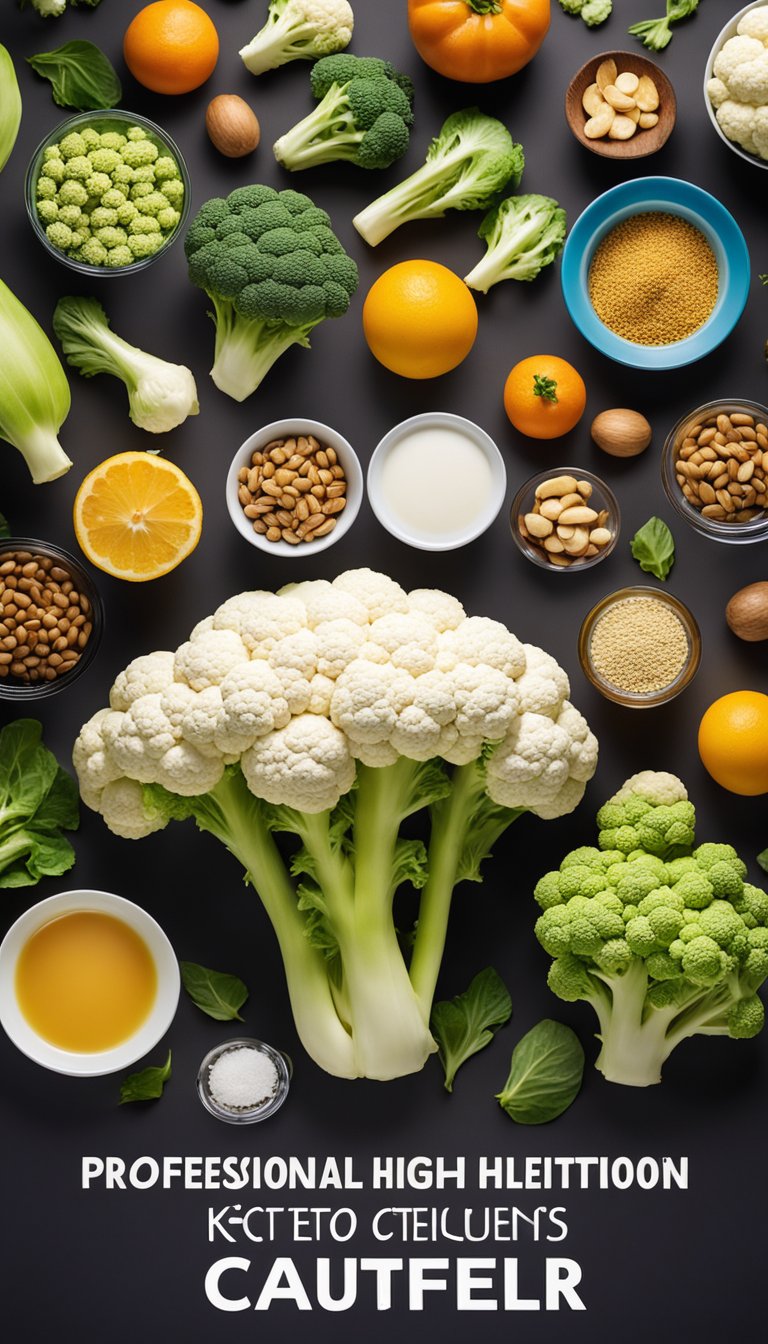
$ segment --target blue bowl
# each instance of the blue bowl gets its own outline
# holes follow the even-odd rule
[[[739,320],[747,300],[750,281],[750,259],[745,239],[735,219],[715,197],[689,182],[669,177],[643,177],[622,183],[599,196],[581,214],[568,236],[562,259],[561,279],[565,304],[576,327],[597,350],[618,362],[638,369],[665,370],[683,366],[702,359],[725,340]],[[700,230],[708,240],[717,260],[719,279],[717,303],[706,322],[688,338],[662,346],[650,346],[634,343],[614,333],[598,318],[588,296],[588,274],[595,248],[616,225],[635,214],[655,211],[678,214]]]

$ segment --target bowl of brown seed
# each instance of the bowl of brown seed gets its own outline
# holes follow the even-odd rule
[[[226,503],[232,522],[245,539],[262,550],[284,556],[301,556],[327,549],[350,529],[361,506],[364,490],[362,469],[358,458],[348,441],[332,427],[312,419],[294,418],[273,422],[256,431],[240,446],[231,463],[226,482]]]
[[[649,59],[634,52],[616,51],[602,53],[592,58],[575,74],[566,91],[565,104],[566,119],[575,138],[591,152],[614,159],[629,160],[648,156],[660,149],[670,136],[676,122],[676,101],[673,86],[659,66]]]
[[[680,516],[698,532],[722,542],[747,544],[765,540],[768,535],[768,408],[747,399],[711,401],[682,417],[668,435],[662,455],[662,481],[669,500]]]
[[[5,538],[0,543],[0,698],[23,700],[48,696],[70,685],[88,666],[96,654],[103,628],[103,609],[100,597],[90,576],[78,561],[66,551],[49,543],[29,538]]]

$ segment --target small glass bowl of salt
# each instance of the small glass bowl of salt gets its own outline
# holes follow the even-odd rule
[[[205,1056],[198,1072],[197,1087],[202,1105],[217,1119],[234,1124],[247,1124],[264,1120],[276,1112],[287,1098],[293,1066],[288,1056],[256,1038],[237,1038],[218,1045]]]

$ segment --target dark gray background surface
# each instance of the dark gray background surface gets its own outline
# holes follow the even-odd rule
[[[200,488],[205,508],[204,536],[195,554],[168,577],[145,587],[97,577],[107,608],[107,630],[96,664],[73,688],[36,706],[50,744],[65,761],[81,722],[103,703],[115,674],[136,654],[181,643],[194,623],[232,593],[369,564],[410,585],[436,585],[458,594],[470,612],[492,615],[556,655],[572,677],[572,696],[600,737],[602,762],[577,814],[550,824],[523,818],[500,844],[483,887],[458,891],[439,991],[456,994],[479,968],[493,961],[512,989],[515,1016],[494,1046],[467,1066],[449,1099],[434,1061],[419,1075],[385,1085],[333,1080],[310,1063],[295,1040],[275,942],[259,904],[219,845],[186,825],[133,844],[112,837],[98,818],[84,811],[72,877],[3,896],[0,933],[33,901],[71,884],[109,888],[146,905],[165,927],[179,956],[240,974],[251,987],[245,1028],[295,1055],[296,1069],[289,1103],[269,1126],[237,1129],[216,1124],[195,1098],[194,1079],[202,1054],[229,1033],[183,999],[167,1042],[174,1050],[173,1078],[160,1104],[117,1108],[117,1077],[83,1082],[44,1072],[0,1039],[0,1173],[5,1247],[0,1321],[11,1344],[79,1340],[299,1341],[418,1340],[426,1333],[454,1342],[478,1330],[489,1343],[513,1336],[537,1344],[565,1341],[715,1339],[752,1332],[762,1282],[768,1037],[741,1044],[700,1038],[681,1047],[666,1066],[664,1086],[641,1091],[610,1086],[589,1066],[577,1105],[549,1128],[516,1128],[495,1104],[514,1042],[536,1021],[551,1014],[574,1025],[592,1059],[594,1020],[588,1006],[560,1004],[545,987],[547,958],[534,940],[531,889],[538,876],[574,845],[591,841],[594,809],[629,773],[648,766],[682,773],[699,810],[699,837],[731,841],[750,859],[768,843],[765,803],[725,794],[706,777],[694,747],[699,716],[715,696],[743,687],[766,690],[765,646],[741,644],[724,627],[724,602],[742,584],[766,577],[762,548],[719,545],[697,536],[672,516],[659,483],[659,457],[665,434],[680,414],[716,395],[766,400],[767,297],[756,275],[767,268],[764,174],[727,151],[709,125],[700,90],[706,53],[737,0],[706,0],[660,59],[678,95],[678,125],[662,153],[626,168],[586,153],[562,120],[562,94],[573,71],[606,47],[635,50],[626,25],[664,10],[663,0],[617,0],[610,23],[592,32],[554,7],[551,33],[534,63],[515,78],[488,88],[450,84],[425,69],[408,41],[403,0],[356,0],[355,53],[388,56],[417,81],[417,124],[407,159],[383,175],[333,167],[288,178],[273,162],[270,143],[311,107],[306,63],[255,80],[242,67],[236,51],[261,24],[266,5],[208,0],[223,43],[218,68],[204,89],[178,99],[151,96],[122,71],[121,35],[141,0],[104,0],[100,9],[46,22],[5,0],[0,36],[15,57],[25,104],[20,138],[0,184],[0,273],[45,327],[60,294],[98,292],[122,336],[195,370],[203,411],[161,443]],[[524,1154],[689,1155],[692,1187],[687,1194],[586,1192],[567,1195],[439,1194],[274,1195],[271,1203],[353,1203],[363,1216],[382,1204],[567,1204],[571,1234],[549,1254],[568,1254],[582,1263],[587,1314],[456,1316],[446,1295],[433,1294],[424,1315],[376,1314],[369,1296],[347,1314],[217,1314],[204,1300],[201,1280],[219,1250],[206,1244],[205,1195],[198,1193],[82,1194],[78,1168],[83,1154],[354,1154],[363,1168],[372,1154]],[[466,273],[481,253],[474,214],[404,228],[371,251],[350,226],[353,213],[421,162],[426,144],[448,112],[475,102],[504,119],[526,148],[524,188],[557,196],[572,221],[594,196],[628,176],[660,173],[692,178],[730,207],[747,235],[755,272],[747,313],[726,345],[694,368],[657,376],[634,372],[604,360],[580,339],[564,312],[556,266],[529,287],[505,284],[478,301],[481,325],[475,349],[457,372],[432,382],[408,382],[389,374],[368,355],[359,326],[362,301],[375,276],[395,261],[425,255]],[[79,36],[99,42],[124,74],[124,105],[163,123],[184,150],[193,180],[193,206],[251,180],[305,189],[330,211],[337,231],[361,265],[361,286],[348,317],[317,329],[310,351],[284,355],[255,397],[239,406],[218,392],[207,377],[214,342],[204,296],[187,282],[181,244],[141,275],[86,285],[42,252],[24,215],[22,177],[34,147],[62,116],[22,58]],[[412,551],[384,533],[365,504],[353,532],[331,551],[291,562],[265,557],[237,536],[224,509],[224,476],[235,447],[260,424],[294,413],[328,420],[350,439],[365,463],[381,435],[396,421],[428,408],[454,411],[478,420],[497,440],[507,461],[510,495],[532,471],[574,463],[603,473],[621,499],[623,538],[607,564],[579,576],[540,572],[514,550],[504,512],[487,535],[467,549],[442,556]],[[642,714],[611,706],[588,687],[579,669],[575,643],[582,616],[601,595],[641,577],[628,552],[629,537],[654,512],[673,524],[678,554],[669,589],[691,606],[702,627],[705,657],[694,687],[666,708]],[[0,505],[16,530],[75,548],[70,505],[83,475],[109,454],[155,445],[128,421],[123,387],[107,377],[87,382],[72,373],[73,408],[61,438],[76,466],[59,483],[33,489],[20,456],[5,448]],[[504,377],[518,358],[545,351],[571,358],[588,382],[588,412],[572,436],[549,445],[523,440],[509,427],[500,401]],[[221,159],[207,142],[202,121],[209,96],[232,91],[249,98],[262,122],[263,143],[256,156],[239,163]],[[654,444],[642,459],[624,464],[606,458],[589,442],[590,417],[615,404],[644,410],[654,425]],[[536,1292],[546,1247],[518,1245],[384,1247],[377,1253],[517,1255]],[[326,1243],[292,1251],[309,1271],[317,1254],[345,1254]],[[257,1265],[292,1250],[284,1241],[253,1256]],[[346,1254],[377,1254],[365,1235]]]

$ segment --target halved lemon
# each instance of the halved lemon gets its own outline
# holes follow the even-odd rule
[[[77,493],[74,505],[74,527],[80,547],[93,564],[114,577],[136,582],[151,580],[170,572],[193,551],[200,538],[202,526],[202,504],[198,492],[184,473],[171,462],[144,452],[125,452],[105,460],[84,479]]]

